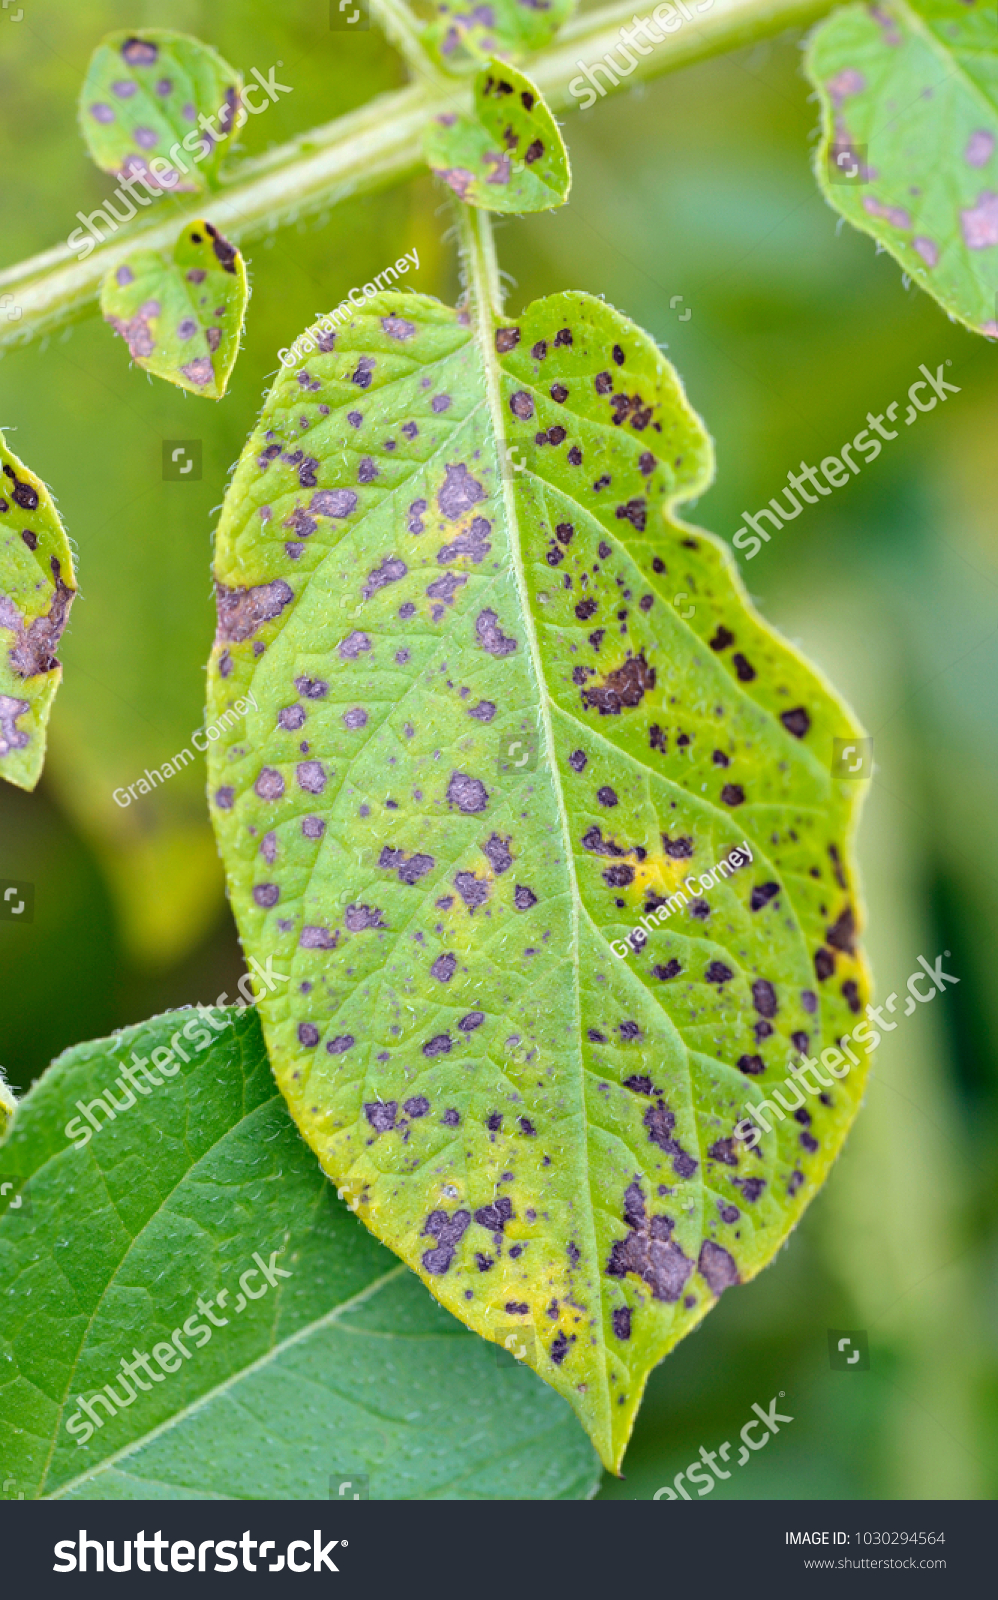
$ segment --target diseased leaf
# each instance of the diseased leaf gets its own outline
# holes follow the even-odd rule
[[[197,221],[184,227],[172,252],[140,249],[105,278],[101,294],[101,313],[126,342],[131,356],[140,366],[193,393],[216,399],[223,397],[238,351],[248,293],[243,255],[207,221]]]
[[[91,56],[79,103],[80,128],[92,158],[102,170],[136,182],[148,191],[197,192],[208,188],[234,129],[240,107],[242,78],[217,52],[192,36],[152,27],[137,35],[123,30],[108,35]]]
[[[672,369],[649,337],[597,298],[566,292],[476,335],[469,316],[421,296],[382,295],[276,382],[227,495],[215,545],[219,630],[210,670],[209,719],[232,721],[209,754],[210,800],[243,943],[293,980],[261,1007],[272,1064],[300,1129],[371,1229],[397,1251],[456,1315],[501,1344],[512,1327],[532,1335],[531,1364],[575,1406],[607,1464],[618,1468],[648,1372],[733,1283],[753,1277],[771,1258],[828,1172],[860,1101],[861,1068],[749,1149],[733,1135],[747,1104],[781,1091],[790,1060],[845,1033],[866,992],[851,849],[858,786],[832,777],[833,738],[856,736],[856,721],[815,672],[753,611],[723,545],[677,520],[670,508],[702,492],[712,472],[712,448]],[[623,940],[667,896],[674,910],[633,954]],[[710,871],[744,842],[736,871]]]
[[[346,1214],[301,1141],[274,1086],[254,1012],[173,1013],[65,1053],[22,1101],[0,1156],[0,1177],[15,1184],[20,1207],[0,1206],[0,1447],[6,1475],[27,1498],[134,1499],[324,1499],[344,1479],[366,1472],[373,1498],[577,1498],[595,1490],[598,1464],[569,1410],[526,1375],[497,1370],[494,1354],[433,1305],[419,1284]]]
[[[566,203],[570,186],[569,158],[558,127],[538,88],[522,73],[494,58],[478,75],[474,88],[475,115],[441,113],[428,128],[426,143],[427,157],[434,172],[465,202],[491,211],[520,213],[547,210]]]
[[[0,776],[28,791],[36,786],[44,763],[48,718],[63,671],[55,655],[76,592],[73,559],[67,538],[48,488],[9,449],[0,431],[0,702]]]
[[[471,5],[462,0],[437,0],[438,18],[425,29],[425,41],[432,54],[445,65],[458,68],[471,57],[517,55],[540,49],[552,39],[575,9],[576,0],[551,0],[543,5],[534,0],[491,0],[485,5]]]
[[[985,335],[998,336],[998,43],[994,7],[977,0],[886,0],[879,6],[852,5],[836,11],[813,33],[806,56],[807,71],[822,100],[823,136],[816,155],[816,174],[827,199],[856,227],[871,235],[899,261],[908,275],[960,321]]]

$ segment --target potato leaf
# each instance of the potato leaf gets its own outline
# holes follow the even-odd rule
[[[44,763],[48,718],[63,671],[55,655],[76,591],[72,552],[48,488],[10,451],[0,431],[0,695],[0,776],[28,791],[36,786]]]
[[[91,156],[102,170],[136,182],[148,191],[197,192],[209,187],[233,132],[240,107],[242,78],[217,52],[192,36],[152,27],[137,35],[126,31],[109,34],[92,55],[79,100],[80,127]]]
[[[649,1370],[732,1286],[767,1264],[828,1172],[860,1100],[861,1069],[749,1148],[733,1135],[746,1103],[782,1090],[790,1059],[846,1032],[865,990],[850,845],[858,786],[832,776],[833,739],[857,734],[852,713],[752,609],[723,545],[675,519],[671,507],[702,492],[711,474],[712,448],[672,369],[649,337],[598,298],[565,292],[494,326],[421,296],[383,295],[343,325],[316,329],[320,350],[278,377],[227,494],[215,545],[219,630],[210,668],[209,719],[230,724],[209,755],[210,802],[244,946],[293,980],[260,1007],[273,1066],[300,1129],[369,1227],[411,1264],[446,1307],[493,1341],[523,1332],[532,1366],[572,1403],[608,1465],[618,1467]],[[628,931],[670,899],[674,913],[629,948]]]
[[[114,1037],[77,1047],[60,1058],[21,1103],[0,1156],[0,1178],[14,1186],[20,1205],[0,1207],[0,1452],[7,1477],[26,1498],[133,1499],[137,1498],[322,1499],[358,1472],[371,1477],[371,1497],[581,1498],[594,1490],[599,1466],[568,1409],[527,1374],[497,1369],[494,1354],[436,1307],[417,1282],[346,1213],[302,1143],[275,1089],[254,1012],[170,1013]]]
[[[998,337],[998,49],[995,8],[983,0],[886,0],[882,6],[850,6],[835,11],[812,35],[806,58],[807,71],[822,100],[823,135],[816,157],[816,175],[827,198],[854,226],[873,236],[946,311],[976,331]]]
[[[429,126],[426,142],[427,157],[434,172],[465,202],[490,211],[519,213],[548,210],[566,203],[570,187],[569,157],[555,120],[536,86],[522,73],[494,58],[477,76],[474,92],[474,116],[443,112]]]
[[[207,221],[197,221],[184,228],[172,252],[140,249],[108,275],[102,286],[101,307],[103,316],[126,342],[131,356],[140,366],[193,393],[216,399],[223,397],[238,351],[248,295],[243,255]]]
[[[492,0],[486,5],[471,6],[464,0],[436,0],[437,18],[425,29],[425,43],[442,65],[459,68],[473,58],[521,54],[540,49],[552,39],[575,9],[576,0],[551,0],[541,5],[535,0]]]

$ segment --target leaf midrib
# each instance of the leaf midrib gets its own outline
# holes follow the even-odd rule
[[[344,1313],[364,1303],[388,1284],[409,1270],[405,1263],[401,1263],[328,1312],[273,1346],[250,1364],[231,1374],[210,1390],[199,1396],[171,1417],[164,1420],[140,1438],[132,1441],[88,1471],[61,1485],[58,1490],[42,1498],[57,1500],[79,1485],[92,1480],[138,1450],[142,1449],[178,1425],[220,1395],[224,1394],[257,1371],[262,1369],[289,1349],[303,1342],[321,1329],[332,1325]]]
[[[581,905],[570,827],[556,751],[551,709],[539,644],[531,612],[520,538],[520,526],[512,483],[501,465],[506,459],[506,431],[499,384],[499,366],[494,357],[495,321],[489,301],[477,233],[469,244],[476,277],[475,330],[483,372],[496,449],[496,469],[502,488],[502,502],[514,579],[531,669],[537,686],[538,704],[563,843],[567,875],[570,883],[571,944],[574,982],[573,994],[580,1121],[584,1131],[580,1153],[589,1205],[588,1229],[600,1310],[600,1379],[605,1440],[612,1451],[613,1434],[605,1336],[604,1289],[600,1268],[595,1226],[595,1205],[589,1155],[589,1128],[581,1047],[581,979],[579,967],[579,916]],[[473,222],[488,228],[488,218],[474,218]]]

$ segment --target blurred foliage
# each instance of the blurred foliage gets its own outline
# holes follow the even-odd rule
[[[800,72],[799,39],[787,38],[682,72],[564,119],[575,179],[571,203],[559,212],[500,224],[501,263],[518,281],[510,306],[569,286],[603,294],[664,343],[717,442],[718,478],[696,515],[724,537],[782,488],[788,470],[830,454],[939,362],[962,391],[893,442],[854,481],[785,527],[743,571],[764,612],[823,666],[873,734],[878,769],[859,842],[869,898],[869,947],[880,996],[903,987],[918,958],[946,951],[961,984],[899,1025],[878,1050],[866,1109],[831,1180],[776,1263],[751,1286],[726,1295],[712,1318],[654,1373],[616,1497],[647,1497],[783,1389],[794,1422],[715,1494],[762,1498],[989,1498],[998,1490],[997,988],[990,972],[997,912],[998,512],[994,486],[998,393],[994,346],[956,326],[826,207],[810,172],[818,116]],[[126,811],[111,796],[188,743],[203,719],[203,670],[213,626],[209,573],[211,519],[283,344],[406,248],[420,251],[415,289],[453,298],[458,286],[442,193],[427,179],[252,246],[247,337],[227,399],[209,408],[124,367],[120,343],[95,319],[0,362],[0,418],[14,448],[52,485],[77,551],[81,590],[62,651],[66,674],[52,721],[49,770],[37,795],[0,794],[0,875],[36,883],[35,921],[27,928],[0,922],[0,1059],[22,1090],[60,1048],[175,1005],[232,992],[241,965],[206,816],[201,761]],[[0,19],[0,118],[7,150],[4,262],[54,244],[108,191],[75,134],[74,102],[92,47],[106,30],[153,23],[199,34],[243,72],[277,64],[296,89],[241,133],[254,152],[403,81],[397,58],[375,33],[331,33],[327,0],[291,0],[279,9],[239,0],[136,0],[135,4],[33,0],[18,27]],[[831,1372],[825,1339],[829,1327],[869,1331],[871,1371]],[[202,439],[201,482],[162,482],[162,440]]]

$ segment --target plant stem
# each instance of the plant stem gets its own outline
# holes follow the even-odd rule
[[[433,75],[308,132],[261,157],[245,161],[223,178],[220,191],[184,202],[167,197],[151,203],[150,211],[125,224],[81,261],[66,243],[0,272],[0,298],[11,292],[14,303],[0,311],[0,349],[27,341],[60,324],[96,309],[95,299],[103,277],[136,249],[171,249],[182,227],[203,217],[240,244],[351,197],[387,188],[423,170],[422,143],[425,125],[440,112],[471,109],[471,87],[467,81],[444,77],[433,69]],[[714,0],[713,8],[640,55],[634,72],[607,93],[622,91],[638,79],[664,73],[792,27],[807,25],[831,9],[835,0]],[[634,0],[620,2],[572,19],[552,45],[522,62],[556,111],[574,104],[569,86],[579,73],[578,62],[595,63],[618,42],[619,28],[634,15]],[[391,0],[377,0],[385,16],[400,17]]]
[[[468,289],[475,323],[487,328],[503,315],[503,289],[500,276],[490,213],[484,209],[467,206],[457,200],[459,250],[466,267]]]

